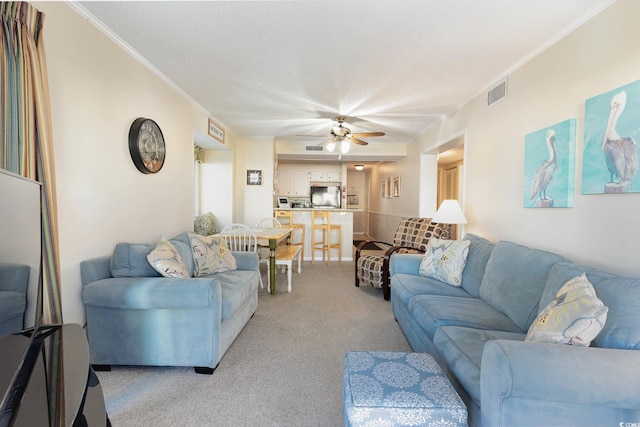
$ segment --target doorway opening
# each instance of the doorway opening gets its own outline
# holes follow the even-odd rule
[[[444,199],[456,199],[464,211],[464,172],[466,131],[463,130],[440,141],[433,148],[426,151],[421,154],[419,213],[421,217],[432,217]],[[453,230],[453,236],[458,236],[458,230],[454,225]]]

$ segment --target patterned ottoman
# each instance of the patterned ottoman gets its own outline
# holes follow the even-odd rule
[[[347,352],[345,359],[344,372],[344,414],[345,426],[417,426],[450,427],[467,426],[467,411],[466,407],[432,356],[425,353],[366,351]]]

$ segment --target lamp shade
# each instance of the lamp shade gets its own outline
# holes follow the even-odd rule
[[[466,224],[467,221],[457,200],[444,200],[437,211],[431,221],[444,224]]]

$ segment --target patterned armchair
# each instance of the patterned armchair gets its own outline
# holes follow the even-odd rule
[[[377,241],[366,241],[360,243],[356,249],[355,260],[356,267],[355,272],[355,286],[359,287],[361,283],[383,289],[384,300],[390,300],[389,273],[389,261],[392,254],[397,253],[425,253],[430,238],[439,238],[446,230],[442,224],[432,222],[430,218],[420,218],[410,217],[401,220],[392,243]],[[384,246],[385,254],[360,254],[367,242],[372,242]]]

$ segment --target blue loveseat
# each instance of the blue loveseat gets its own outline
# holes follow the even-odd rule
[[[27,291],[29,279],[30,267],[26,265],[7,263],[0,263],[0,337],[22,331],[24,323],[24,315],[27,304]]]
[[[431,353],[441,366],[467,405],[470,425],[498,427],[533,426],[601,426],[640,425],[640,296],[640,279],[626,279],[573,263],[559,255],[504,241],[493,243],[473,234],[464,237],[471,242],[460,288],[418,275],[421,255],[394,255],[391,260],[391,301],[393,313],[414,351]],[[594,287],[598,297],[608,308],[607,320],[603,329],[589,347],[542,343],[524,342],[527,331],[541,309],[547,306],[565,283],[584,272]]]
[[[155,248],[153,244],[118,243],[112,255],[81,262],[82,298],[85,305],[91,364],[99,370],[110,369],[110,365],[193,366],[200,373],[212,373],[224,354],[256,311],[258,302],[259,268],[257,253],[232,252],[237,262],[237,270],[218,273],[205,277],[183,279],[162,277],[148,264],[147,255]],[[186,232],[170,240],[179,252],[193,275],[194,262],[188,236]]]

